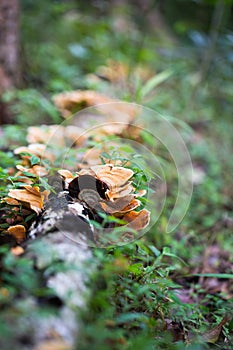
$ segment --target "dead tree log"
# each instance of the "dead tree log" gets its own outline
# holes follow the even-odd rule
[[[73,349],[77,340],[79,334],[80,328],[78,320],[78,313],[86,308],[86,302],[88,294],[87,284],[91,274],[94,270],[91,248],[88,243],[92,236],[92,228],[88,221],[88,216],[85,207],[80,202],[72,200],[66,191],[61,191],[58,195],[54,195],[50,200],[44,212],[39,218],[30,231],[30,237],[38,237],[37,243],[30,243],[27,249],[27,255],[34,259],[36,268],[43,271],[47,265],[53,266],[54,262],[58,261],[68,267],[66,271],[60,271],[49,276],[45,281],[47,286],[53,290],[62,303],[57,316],[34,323],[34,348],[38,349],[39,345],[47,341],[51,334],[55,334],[66,344],[68,348]],[[43,249],[47,250],[46,255],[37,253]],[[39,244],[41,249],[34,249],[36,244]],[[50,343],[57,340],[50,339]]]
[[[90,296],[91,290],[86,286],[95,270],[95,261],[88,243],[91,236],[92,229],[87,220],[85,214],[86,209],[79,203],[71,200],[68,196],[66,191],[62,191],[51,198],[44,211],[34,223],[29,233],[30,239],[25,242],[25,252],[24,257],[33,262],[35,277],[39,284],[51,291],[51,295],[40,297],[32,296],[32,292],[20,291],[14,306],[19,312],[15,315],[15,311],[9,310],[4,322],[9,329],[13,327],[13,337],[7,338],[0,337],[0,350],[5,350],[10,348],[22,350],[62,349],[71,350],[76,348],[80,334],[81,325],[79,316],[87,307],[87,301]],[[46,311],[52,309],[53,313]],[[17,274],[13,277],[17,279]]]

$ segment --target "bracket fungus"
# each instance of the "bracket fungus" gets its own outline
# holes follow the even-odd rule
[[[101,219],[101,213],[116,218],[115,224],[111,223],[111,228],[122,226],[126,226],[126,231],[128,229],[140,231],[148,226],[150,219],[150,213],[146,208],[139,209],[142,204],[137,197],[145,195],[146,191],[143,190],[138,193],[136,193],[131,180],[134,174],[134,172],[130,169],[110,164],[105,164],[92,167],[89,169],[82,170],[74,175],[69,171],[61,169],[57,172],[63,177],[64,185],[64,189],[68,191],[70,197],[75,198],[82,203],[82,202]]]

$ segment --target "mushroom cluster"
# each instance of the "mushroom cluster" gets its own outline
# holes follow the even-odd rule
[[[63,191],[67,209],[73,211],[76,216],[86,220],[86,214],[91,226],[99,233],[97,229],[99,224],[104,234],[116,228],[122,228],[122,234],[130,239],[147,226],[150,219],[150,212],[143,207],[140,197],[145,196],[146,190],[136,191],[132,181],[134,173],[130,168],[130,160],[122,166],[121,160],[114,159],[107,157],[109,164],[99,165],[100,161],[107,161],[101,156],[112,148],[117,148],[118,143],[110,138],[114,135],[119,136],[123,139],[129,137],[138,140],[141,128],[133,124],[141,108],[133,104],[125,104],[93,91],[82,91],[78,90],[57,95],[54,98],[54,102],[64,118],[71,116],[73,112],[81,110],[85,107],[93,107],[74,115],[72,119],[72,125],[49,125],[29,127],[27,137],[28,145],[15,149],[14,153],[21,158],[21,163],[13,169],[16,186],[10,189],[7,197],[3,198],[2,202],[8,205],[8,215],[6,224],[4,215],[1,222],[6,225],[8,234],[15,236],[19,242],[28,237],[28,230],[33,220],[35,214],[43,216],[47,203],[51,203],[52,193],[46,189],[50,188],[50,184],[46,184],[47,180],[42,178],[50,178],[50,171],[57,160],[59,151],[65,149],[75,151],[74,162],[67,165],[68,169],[62,169],[58,171],[63,180],[64,187],[59,185],[59,191]],[[122,242],[122,236],[118,235],[117,239]],[[71,173],[79,168],[80,172]],[[102,140],[111,139],[107,143]],[[91,146],[94,141],[96,148]]]
[[[141,209],[142,204],[139,198],[146,194],[145,190],[135,192],[135,188],[132,184],[132,180],[134,173],[131,169],[119,166],[115,166],[111,164],[106,164],[89,167],[89,169],[83,169],[74,176],[69,170],[59,170],[58,173],[63,177],[64,189],[68,191],[70,197],[84,204],[89,210],[95,221],[103,224],[101,232],[102,237],[106,231],[106,228],[111,229],[118,227],[124,227],[123,235],[128,238],[132,237],[134,230],[138,232],[146,228],[150,220],[150,212],[146,209]],[[123,236],[119,236],[116,240],[120,241]],[[112,219],[109,221],[105,219],[108,217]]]

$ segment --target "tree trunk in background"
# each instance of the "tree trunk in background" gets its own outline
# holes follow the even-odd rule
[[[2,94],[7,90],[18,86],[20,81],[19,49],[19,0],[0,0],[0,123],[4,123],[9,122],[10,118],[10,114],[8,110],[8,106],[4,104],[1,98]]]
[[[145,35],[148,33],[153,34],[157,37],[162,41],[164,41],[165,45],[170,44],[174,44],[177,42],[177,38],[170,29],[166,22],[166,20],[162,10],[163,5],[163,1],[147,0],[134,0],[131,5],[132,5],[134,21],[136,17],[136,22],[139,28]],[[126,4],[125,0],[111,0],[113,5],[113,9],[116,7],[124,6]]]

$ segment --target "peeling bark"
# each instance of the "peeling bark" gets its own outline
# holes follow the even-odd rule
[[[25,242],[25,252],[24,257],[33,262],[36,282],[41,286],[50,289],[52,295],[37,297],[26,290],[18,289],[18,295],[14,303],[14,308],[9,310],[4,319],[4,323],[8,329],[13,329],[13,337],[7,338],[0,337],[0,350],[6,350],[11,349],[28,350],[59,349],[73,350],[77,347],[82,327],[80,314],[87,309],[87,301],[91,294],[91,288],[87,286],[93,273],[96,269],[91,249],[88,244],[87,222],[83,229],[82,222],[83,218],[80,213],[80,203],[78,207],[79,212],[74,212],[74,205],[70,206],[66,200],[66,192],[54,196],[49,204],[33,225],[28,235],[35,238]],[[67,225],[69,216],[72,217],[71,224]],[[17,280],[17,271],[13,277]]]
[[[76,244],[64,236],[63,232],[55,231],[30,243],[27,250],[27,256],[33,258],[35,262],[35,267],[39,270],[45,270],[47,266],[51,266],[58,262],[70,267],[66,271],[55,273],[45,279],[46,286],[55,291],[55,294],[61,302],[61,306],[58,306],[58,314],[40,318],[32,318],[30,322],[31,334],[33,335],[31,341],[32,345],[31,349],[35,350],[43,348],[44,344],[48,342],[53,343],[58,341],[66,345],[66,349],[70,350],[74,349],[79,337],[81,328],[79,320],[79,314],[86,309],[86,303],[91,292],[87,289],[87,284],[94,269],[91,249],[86,245]],[[42,248],[46,251],[46,255],[40,255],[39,252]],[[27,347],[21,350],[27,350]]]

